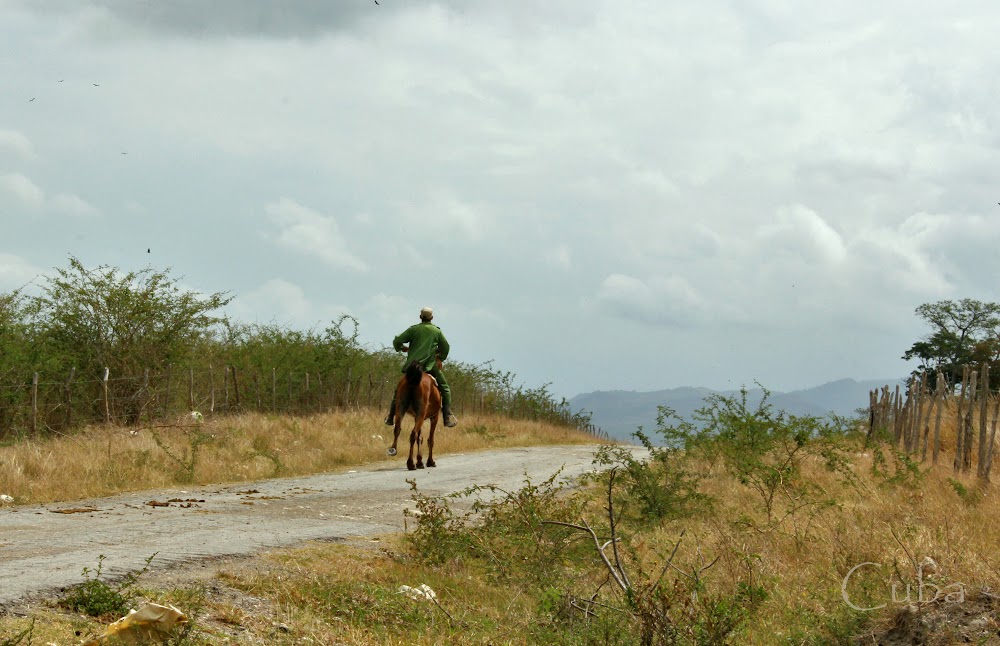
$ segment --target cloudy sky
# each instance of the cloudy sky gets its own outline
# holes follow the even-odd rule
[[[941,299],[1000,300],[1000,47],[1000,6],[991,0],[798,3],[775,0],[378,0],[170,0],[0,0],[0,291],[12,291],[76,257],[89,266],[168,269],[190,289],[234,294],[229,313],[237,319],[319,329],[344,312],[359,318],[364,344],[381,348],[430,304],[453,346],[452,359],[473,363],[491,360],[530,387],[549,382],[559,396],[601,389],[651,390],[686,385],[729,388],[758,381],[775,391],[809,387],[837,378],[897,378],[912,368],[899,356],[926,331],[913,309]]]

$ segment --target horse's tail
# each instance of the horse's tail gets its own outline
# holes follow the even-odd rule
[[[407,367],[405,371],[405,377],[407,385],[402,401],[402,410],[405,411],[415,405],[418,409],[420,405],[420,399],[414,396],[421,382],[424,371],[423,367],[418,361],[414,360]],[[414,410],[413,413],[418,414],[420,410]]]

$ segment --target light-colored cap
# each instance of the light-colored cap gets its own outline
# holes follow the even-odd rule
[[[433,310],[429,307],[425,307],[420,310],[420,318],[425,320],[429,320],[433,318]]]

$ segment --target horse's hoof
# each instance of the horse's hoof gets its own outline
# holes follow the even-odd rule
[[[422,469],[424,468],[424,464],[418,462],[416,466],[417,469]]]
[[[416,466],[413,464],[408,462],[407,465],[408,470],[410,470],[411,471],[416,469]]]
[[[394,456],[398,453],[397,452],[396,448],[392,447],[391,447],[387,449],[387,455],[390,456]]]
[[[431,468],[436,467],[436,463],[432,460],[429,460],[426,464],[427,467]]]

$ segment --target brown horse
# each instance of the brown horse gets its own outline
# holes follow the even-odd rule
[[[434,436],[441,406],[441,394],[432,376],[424,372],[423,366],[417,361],[413,361],[408,366],[397,387],[394,433],[394,440],[388,452],[390,456],[395,455],[403,417],[408,413],[413,416],[415,423],[410,435],[410,449],[407,465],[408,470],[423,469],[424,465],[421,452],[423,421],[430,419],[430,427],[427,440],[428,452],[427,467],[436,467],[433,457]],[[414,462],[414,448],[415,444],[417,448],[416,462]]]

